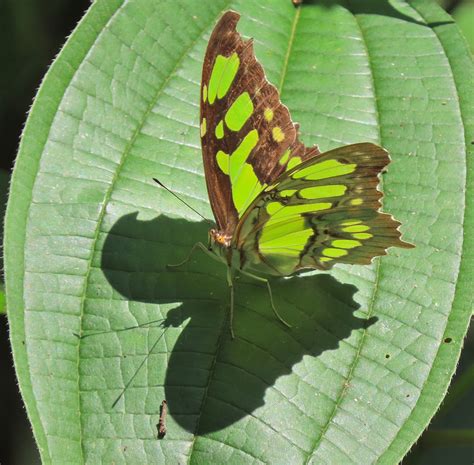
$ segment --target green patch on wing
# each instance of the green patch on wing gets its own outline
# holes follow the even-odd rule
[[[347,189],[347,186],[343,185],[325,185],[323,186],[317,186],[305,188],[299,191],[299,197],[306,199],[318,199],[325,198],[338,197],[343,196]]]
[[[220,55],[217,56],[211,75],[209,82],[209,87],[205,95],[203,90],[203,100],[205,103],[207,96],[209,103],[211,105],[215,102],[216,98],[222,99],[227,93],[237,73],[239,67],[240,61],[238,54],[234,52],[231,56],[227,57]]]
[[[308,240],[313,233],[313,229],[309,228],[307,229],[303,229],[288,233],[284,236],[276,237],[275,239],[269,240],[264,237],[261,242],[260,249],[261,253],[266,255],[273,254],[292,256],[299,256],[303,251]]]
[[[313,213],[331,208],[332,204],[328,202],[314,203],[298,205],[293,205],[287,206],[278,202],[271,202],[266,207],[267,211],[270,215],[270,219],[268,221],[268,225],[287,220],[293,217],[298,216],[302,213]]]
[[[296,171],[291,175],[293,179],[303,179],[308,181],[326,179],[345,175],[353,173],[356,169],[357,165],[354,163],[344,163],[334,159],[332,160],[327,160]]]
[[[222,172],[230,177],[232,196],[234,205],[240,216],[264,187],[257,177],[251,164],[247,163],[247,159],[259,140],[258,131],[255,128],[246,135],[236,149],[230,155],[220,150],[216,155],[217,163]]]
[[[297,156],[296,156],[294,157],[293,157],[288,161],[287,170],[290,170],[298,165],[302,162],[301,158]]]
[[[225,122],[228,128],[235,132],[240,130],[250,117],[252,115],[254,108],[252,101],[248,92],[244,92],[239,95],[230,107],[225,116]]]
[[[217,139],[223,139],[224,135],[224,124],[222,120],[217,124],[215,131],[215,135]]]

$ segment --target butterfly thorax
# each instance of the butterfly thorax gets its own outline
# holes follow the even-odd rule
[[[209,235],[211,242],[213,252],[228,266],[233,266],[233,258],[232,235],[224,231],[213,228],[209,230]]]
[[[231,245],[232,235],[229,234],[223,231],[220,231],[216,229],[213,228],[209,230],[209,234],[213,242],[224,248],[229,248]]]

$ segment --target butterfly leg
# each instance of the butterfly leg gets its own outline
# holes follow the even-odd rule
[[[189,253],[186,258],[182,261],[176,264],[168,264],[167,267],[172,268],[180,267],[181,266],[187,263],[191,258],[194,253],[198,248],[214,259],[218,259],[215,254],[210,251],[202,242],[199,242],[195,244],[194,245]]]
[[[275,315],[283,324],[289,328],[293,327],[289,324],[289,323],[285,321],[281,315],[278,312],[274,304],[273,295],[269,280],[252,274],[241,270],[241,273],[250,277],[258,281],[266,283],[270,299],[271,306],[273,311]]]
[[[234,282],[233,277],[232,270],[230,266],[228,266],[227,269],[227,280],[230,290],[230,312],[229,316],[230,324],[230,328],[231,338],[234,339],[235,337],[233,329],[233,325],[234,303]]]
[[[287,322],[283,318],[278,312],[274,304],[273,298],[272,291],[269,280],[261,278],[259,278],[266,282],[267,287],[269,294],[272,309],[277,318],[286,326],[291,329],[291,325]]]

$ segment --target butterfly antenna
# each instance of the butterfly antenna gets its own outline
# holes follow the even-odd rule
[[[160,181],[156,178],[153,178],[154,181],[172,195],[189,208],[205,221],[210,224],[213,225],[212,221],[206,218],[194,208],[189,204],[181,198],[174,192],[167,187]]]

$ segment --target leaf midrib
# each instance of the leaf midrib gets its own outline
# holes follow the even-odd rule
[[[284,82],[286,78],[289,60],[293,46],[294,41],[296,32],[297,25],[300,17],[301,8],[297,6],[295,13],[292,23],[287,49],[285,55],[281,74],[280,79],[278,86],[278,90],[281,96],[282,93]]]
[[[336,415],[349,387],[355,371],[360,359],[361,352],[366,341],[368,329],[364,327],[355,354],[353,361],[350,366],[349,371],[342,384],[342,387],[336,399],[334,407],[328,419],[321,429],[320,436],[316,438],[314,445],[304,465],[307,465],[323,440],[332,422]],[[370,72],[370,79],[372,86],[372,91],[374,106],[374,111],[378,133],[378,142],[382,145],[382,140],[380,124],[380,115],[378,105],[377,95],[373,69],[370,58],[370,54],[367,45],[363,30],[357,17],[357,15],[353,14],[354,21],[359,31],[362,43],[366,53],[368,68]],[[372,317],[379,287],[381,269],[381,257],[374,259],[375,265],[375,276],[373,284],[373,290],[367,306],[367,319]],[[383,181],[380,177],[380,187],[383,188]],[[348,0],[348,6],[351,2]]]

